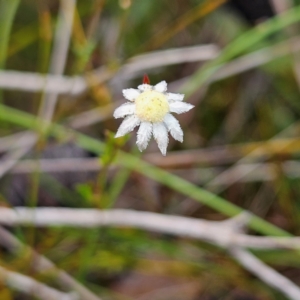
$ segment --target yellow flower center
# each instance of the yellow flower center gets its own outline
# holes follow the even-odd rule
[[[169,106],[168,101],[165,95],[159,92],[151,90],[149,90],[142,93],[137,97],[135,101],[136,107],[136,114],[140,119],[141,121],[154,122],[152,123],[164,121],[163,120],[164,116],[169,112]]]

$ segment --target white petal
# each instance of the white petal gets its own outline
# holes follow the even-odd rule
[[[175,140],[177,140],[181,142],[183,141],[183,132],[178,121],[174,116],[170,114],[166,114],[166,115],[163,120],[166,125],[168,130]]]
[[[136,143],[140,151],[143,151],[147,146],[152,134],[152,123],[148,122],[142,122],[137,133],[137,141]]]
[[[134,113],[135,111],[135,104],[131,103],[126,103],[124,104],[123,104],[115,110],[113,115],[115,119],[120,118],[122,118],[128,115],[130,115]]]
[[[183,100],[185,95],[183,94],[173,93],[169,93],[167,94],[168,100],[181,101]]]
[[[161,152],[165,157],[166,153],[168,142],[168,134],[167,129],[164,124],[164,123],[160,122],[162,123],[154,123],[153,126],[153,135],[156,141]]]
[[[154,88],[155,90],[162,93],[166,91],[167,89],[167,85],[166,81],[161,81],[161,82],[155,85]]]
[[[131,88],[127,89],[125,89],[121,92],[123,92],[123,95],[127,100],[134,101],[140,94],[139,90]]]
[[[190,110],[195,106],[193,105],[188,103],[176,101],[177,102],[170,103],[169,101],[170,112],[174,112],[179,114],[184,113]]]
[[[139,118],[135,115],[131,115],[131,116],[126,117],[121,124],[115,136],[116,138],[119,137],[123,136],[128,133],[132,131],[134,128],[140,124],[140,122]]]
[[[139,85],[138,88],[140,91],[144,92],[144,91],[152,89],[152,86],[148,84],[141,84],[143,85]]]

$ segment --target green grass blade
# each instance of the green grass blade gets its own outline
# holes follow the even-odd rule
[[[141,160],[140,158],[124,152],[120,151],[115,162],[117,165],[122,166],[139,173],[171,188],[177,191],[222,213],[227,216],[232,217],[244,211],[243,209],[214,194],[203,189],[189,182]],[[49,132],[48,133],[59,139],[67,139],[71,136],[75,142],[82,147],[99,155],[103,152],[104,147],[103,143],[95,139],[71,130],[56,124],[52,124],[49,128]],[[42,128],[43,120],[37,120],[36,117],[24,112],[0,104],[0,119],[5,121],[23,126],[29,129],[38,131],[39,128]],[[254,215],[251,219],[249,226],[260,233],[268,235],[288,236],[289,233]]]
[[[20,0],[0,0],[0,69],[3,69],[5,65],[6,58],[10,35],[13,22]]]
[[[300,20],[300,5],[286,12],[263,23],[246,32],[238,38],[229,44],[220,54],[216,59],[208,63],[191,77],[189,81],[183,86],[182,91],[187,96],[189,96],[195,92],[200,87],[209,80],[212,75],[216,73],[221,66],[235,57],[250,49],[257,44],[262,41],[267,37],[283,29],[284,28],[297,22]]]

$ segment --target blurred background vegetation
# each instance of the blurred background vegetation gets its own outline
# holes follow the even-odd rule
[[[0,94],[1,206],[63,206],[77,208],[123,208],[214,220],[222,220],[239,212],[238,207],[252,212],[272,224],[294,235],[300,235],[300,175],[299,154],[300,78],[299,1],[254,1],[249,7],[240,7],[242,1],[210,0],[167,1],[133,0],[80,0],[76,1],[66,61],[62,60],[55,68],[56,35],[63,31],[60,15],[64,1],[0,0]],[[246,271],[222,249],[207,243],[134,229],[108,228],[86,229],[62,227],[41,228],[19,226],[9,229],[21,240],[48,258],[103,299],[222,300],[288,299]],[[148,177],[145,165],[137,165],[139,155],[135,145],[135,133],[119,141],[112,138],[120,122],[112,118],[113,108],[123,102],[121,89],[138,86],[144,73],[148,73],[152,84],[167,80],[170,92],[184,92],[187,100],[197,106],[190,113],[178,116],[185,134],[183,144],[171,140],[166,158],[162,157],[153,141],[141,158],[155,165]],[[28,91],[23,87],[7,87],[4,80],[7,71],[19,71],[9,75],[30,77],[33,73],[65,75],[69,78],[83,77],[88,86],[79,93],[59,93],[52,118],[54,123],[72,127],[92,138],[82,143],[77,138],[61,136],[47,137],[47,129],[36,129],[36,116],[42,117],[49,94],[42,88]],[[289,250],[255,251],[257,256],[296,283],[300,284],[299,253]],[[55,286],[50,272],[39,273],[32,270],[32,257],[21,254],[17,255],[0,248],[0,265]],[[5,162],[13,158],[14,142],[19,142],[26,129],[34,129],[40,134],[35,145],[16,158],[18,162],[5,170]],[[193,184],[197,191],[207,190],[221,197],[210,202],[197,196],[196,202],[189,193],[189,185],[176,186],[174,174]],[[43,171],[42,159],[84,159],[74,172],[57,162],[49,172]],[[0,284],[0,299],[34,299]],[[172,52],[163,52],[176,48],[182,50],[173,63],[166,63],[165,58]],[[276,234],[261,224],[252,229],[265,234]],[[118,148],[128,153],[128,162],[118,160]]]

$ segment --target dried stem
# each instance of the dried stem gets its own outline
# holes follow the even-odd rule
[[[42,255],[39,254],[30,247],[25,245],[16,238],[8,231],[0,227],[0,243],[3,247],[7,248],[10,252],[24,255],[25,253],[34,259],[33,269],[40,272],[44,272],[48,270],[55,274],[56,274],[58,282],[62,287],[75,291],[79,295],[81,300],[102,300],[90,291],[85,287],[78,282],[66,272],[57,268],[51,261]]]
[[[45,300],[78,300],[77,294],[71,293],[69,294],[58,291],[57,290],[39,282],[29,277],[6,269],[0,266],[0,280],[13,289],[17,290],[35,297]]]
[[[0,224],[12,226],[21,225],[50,226],[68,226],[90,228],[102,226],[111,226],[134,227],[157,232],[170,234],[203,240],[226,248],[231,245],[235,245],[248,248],[265,249],[279,249],[281,248],[300,249],[300,237],[263,237],[247,235],[240,232],[240,223],[239,218],[234,218],[229,222],[227,221],[217,222],[178,216],[172,216],[148,212],[140,212],[131,210],[121,209],[104,210],[90,209],[54,208],[33,208],[15,207],[14,209],[6,208],[0,208]],[[246,219],[242,217],[243,223],[247,223],[251,217],[251,213],[247,213]]]
[[[255,275],[268,285],[281,292],[288,297],[288,299],[296,300],[300,299],[300,288],[287,278],[280,274],[270,267],[265,264],[249,252],[240,248],[233,248],[229,251],[233,257],[246,269],[250,272]]]

